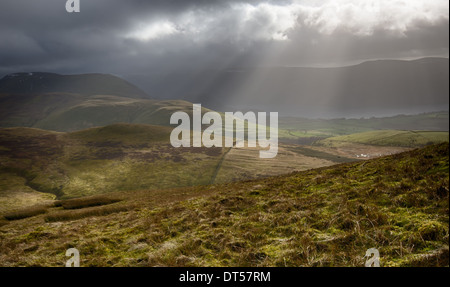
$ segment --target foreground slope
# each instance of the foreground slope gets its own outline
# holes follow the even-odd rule
[[[76,247],[81,252],[81,266],[364,266],[366,249],[377,248],[380,252],[381,266],[449,266],[449,144],[445,143],[390,156],[361,162],[340,165],[247,182],[167,190],[112,194],[107,197],[82,199],[67,201],[29,211],[28,218],[19,220],[26,212],[6,215],[0,230],[0,266],[63,266],[67,259],[64,255],[67,248]]]

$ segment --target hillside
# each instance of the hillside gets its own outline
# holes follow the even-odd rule
[[[5,210],[17,208],[24,201],[22,197],[24,193],[32,198],[41,197],[48,199],[50,194],[59,198],[69,198],[125,190],[155,189],[205,184],[209,183],[224,150],[220,148],[204,149],[176,149],[171,146],[169,140],[170,128],[157,126],[118,124],[71,133],[59,133],[27,128],[0,129],[0,168],[1,184],[0,209]]]
[[[168,126],[171,114],[176,111],[184,111],[192,114],[192,104],[186,101],[176,100],[159,101],[148,99],[145,93],[135,86],[120,78],[111,75],[99,74],[65,75],[46,73],[17,73],[3,77],[0,81],[0,127],[29,127],[57,131],[76,131],[93,127],[97,127],[119,123],[147,124]],[[203,112],[209,110],[203,108]]]
[[[49,130],[62,131],[77,131],[88,128],[104,126],[119,123],[142,124],[146,124],[168,126],[170,125],[170,116],[177,111],[183,111],[192,115],[192,104],[188,102],[178,100],[164,101],[122,98],[111,96],[94,96],[76,105],[67,107],[62,110],[50,114],[41,120],[33,124],[33,127]],[[203,112],[209,111],[203,108]]]
[[[192,113],[192,104],[188,102],[176,100],[168,101],[161,101],[104,95],[87,96],[78,94],[71,94],[51,93],[49,94],[13,95],[0,95],[0,127],[30,127],[56,131],[76,131],[93,127],[97,127],[124,122],[128,123],[162,125],[168,126],[170,122],[170,117],[173,112],[178,111],[184,111],[188,113]]]
[[[361,160],[402,152],[410,148],[448,140],[448,132],[424,132],[416,139],[418,133],[410,132],[376,131],[342,137],[346,141],[339,141],[340,137],[322,140],[311,146],[280,143],[276,159],[259,159],[259,148],[173,148],[170,143],[171,127],[129,124],[116,124],[107,126],[66,133],[48,131],[31,128],[10,128],[0,129],[0,211],[12,210],[22,207],[51,201],[55,198],[70,198],[114,192],[147,189],[160,189],[247,180]],[[163,108],[170,109],[170,105]],[[398,145],[398,142],[407,144]]]
[[[416,113],[428,111],[448,110],[449,102],[449,58],[424,58],[410,61],[388,60],[370,61],[355,65],[344,67],[323,68],[311,67],[262,67],[258,68],[236,67],[220,70],[207,70],[194,73],[190,71],[181,71],[168,75],[146,77],[141,87],[164,98],[182,98],[191,102],[199,102],[212,109],[223,111],[241,109],[273,111],[297,117],[355,117],[385,114]]]
[[[0,229],[0,266],[63,266],[66,259],[65,252],[67,248],[75,247],[80,250],[82,266],[364,266],[366,249],[377,248],[380,252],[380,266],[449,266],[449,144],[445,143],[394,155],[362,162],[344,164],[253,181],[178,189],[110,194],[98,197],[56,202],[51,205],[31,208],[14,213],[5,214]]]

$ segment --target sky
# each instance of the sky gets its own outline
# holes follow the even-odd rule
[[[323,1],[309,0],[158,0],[154,1],[142,0],[81,0],[81,13],[66,13],[64,0],[0,0],[0,74],[19,71],[51,71],[67,73],[88,72],[107,72],[121,75],[133,73],[154,73],[160,71],[197,67],[260,66],[319,66],[344,65],[369,59],[392,58],[417,58],[425,56],[449,56],[449,0],[327,0]]]
[[[270,0],[80,0],[81,13],[66,13],[66,0],[0,0],[0,76],[17,72],[54,72],[64,74],[91,73],[108,73],[122,77],[144,89],[152,97],[158,98],[171,88],[163,85],[162,89],[156,90],[159,81],[173,85],[173,81],[167,81],[174,73],[201,74],[207,71],[236,70],[251,67],[330,67],[350,65],[376,59],[414,59],[431,56],[449,57],[449,0],[443,0]],[[181,87],[166,98],[177,98]]]

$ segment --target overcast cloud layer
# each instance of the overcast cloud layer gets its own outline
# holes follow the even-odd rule
[[[64,73],[106,72],[123,76],[148,75],[181,69],[225,68],[242,66],[279,65],[307,66],[312,65],[342,65],[367,59],[390,58],[414,58],[426,56],[448,56],[449,44],[449,0],[327,0],[323,1],[307,0],[272,1],[268,0],[177,0],[173,1],[115,0],[81,0],[81,13],[68,14],[65,10],[65,0],[1,0],[0,7],[0,75],[20,71],[48,71]]]

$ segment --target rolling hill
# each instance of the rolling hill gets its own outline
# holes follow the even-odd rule
[[[98,127],[118,123],[128,123],[162,125],[169,125],[170,115],[176,111],[183,111],[192,114],[192,104],[186,101],[176,100],[159,101],[150,99],[138,88],[122,79],[111,75],[95,74],[71,75],[63,75],[44,73],[17,73],[6,76],[0,80],[0,127],[30,127],[56,131],[75,131],[93,127]],[[203,108],[203,112],[209,111]]]
[[[59,201],[6,214],[0,222],[0,266],[63,266],[66,260],[65,253],[68,248],[77,248],[81,255],[81,266],[364,266],[366,249],[377,248],[380,252],[380,266],[449,266],[449,227],[449,145],[445,143],[394,155],[362,162],[345,164],[252,181],[164,190],[149,190],[115,193],[94,197]]]

